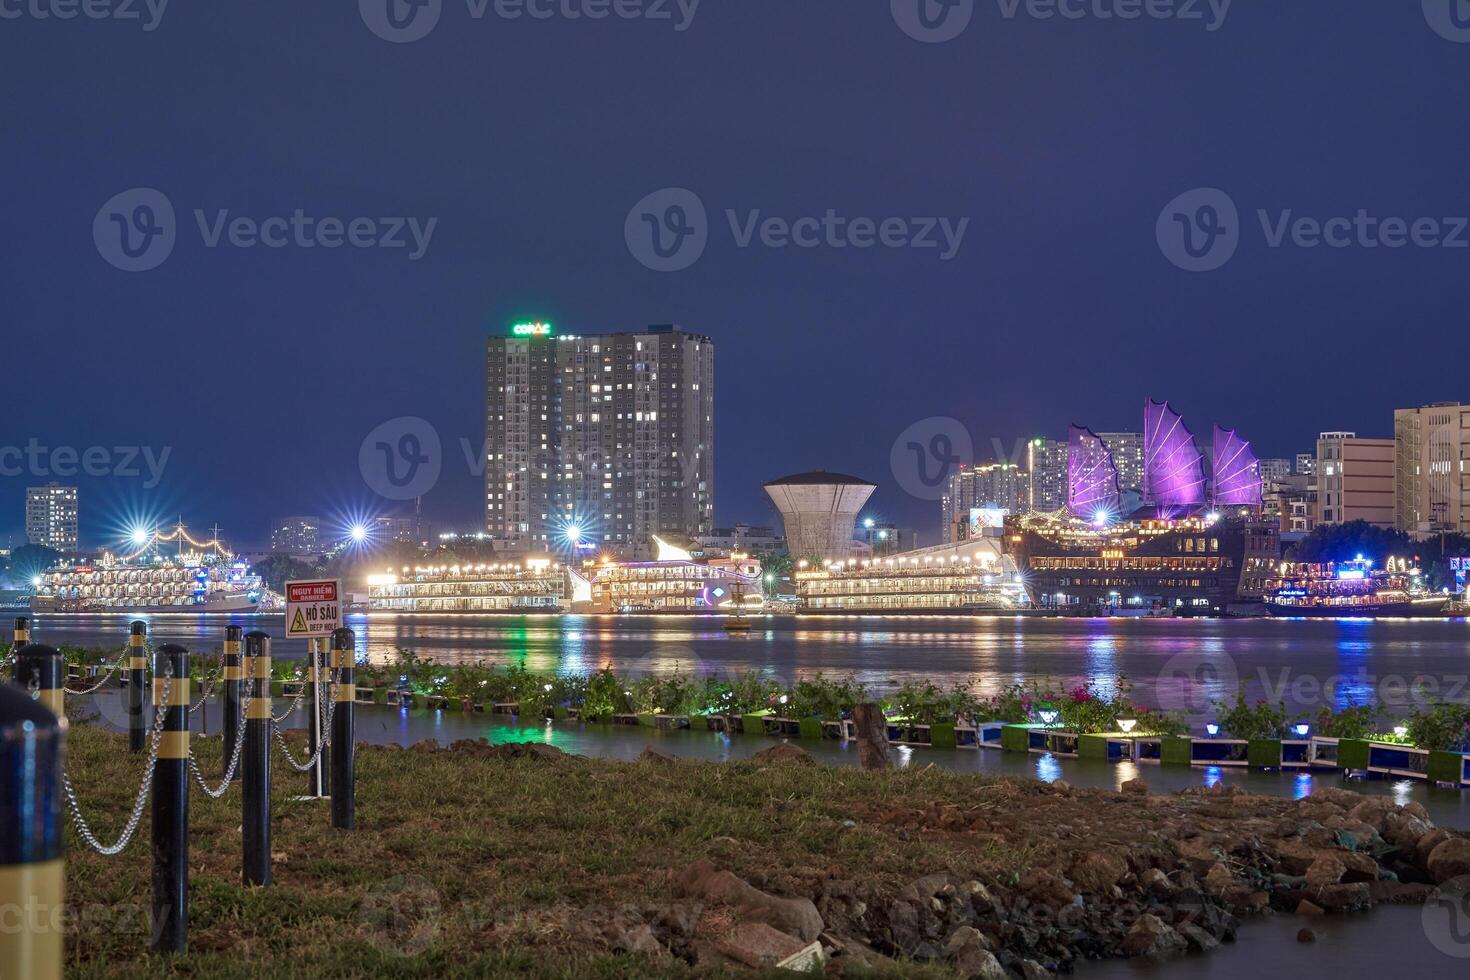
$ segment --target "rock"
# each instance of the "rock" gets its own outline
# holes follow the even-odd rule
[[[718,938],[714,944],[720,952],[752,968],[761,969],[770,968],[802,952],[809,945],[762,922],[741,922],[734,925],[725,935]]]
[[[1390,797],[1379,796],[1366,798],[1356,806],[1348,811],[1348,817],[1368,825],[1381,832],[1383,820],[1389,813],[1398,810],[1398,804]]]
[[[1407,815],[1415,817],[1427,823],[1433,828],[1433,824],[1429,813],[1421,802],[1414,800],[1402,805],[1401,812]]]
[[[823,930],[823,921],[814,904],[807,898],[782,898],[760,891],[729,872],[716,870],[710,862],[700,861],[685,869],[679,876],[678,884],[684,893],[713,903],[731,906],[741,912],[747,920],[763,922],[808,942],[815,940]]]
[[[1309,900],[1303,899],[1298,903],[1295,911],[1297,915],[1307,917],[1317,917],[1325,914],[1325,910]]]
[[[1190,949],[1196,952],[1209,952],[1219,947],[1220,941],[1202,927],[1193,923],[1185,923],[1176,927],[1176,931],[1184,938]]]
[[[1419,868],[1427,870],[1428,858],[1435,848],[1444,841],[1453,837],[1446,829],[1435,829],[1428,832],[1416,842],[1414,849],[1414,862]]]
[[[1055,792],[1060,795],[1070,795],[1073,788],[1067,781],[1058,779],[1049,784]]]
[[[439,749],[437,742],[432,739],[424,739],[408,747],[411,752],[428,754],[437,752]]]
[[[1425,868],[1435,884],[1441,884],[1457,876],[1470,874],[1470,839],[1452,837],[1441,842],[1433,848],[1426,861]]]
[[[1165,959],[1185,953],[1188,948],[1187,942],[1177,931],[1153,914],[1145,913],[1136,920],[1123,940],[1123,950],[1128,956],[1155,959]]]
[[[1421,838],[1433,829],[1432,824],[1428,821],[1403,811],[1394,811],[1384,815],[1380,825],[1380,832],[1385,841],[1398,847],[1411,850]]]
[[[1033,868],[1025,873],[1020,880],[1019,885],[1021,892],[1034,901],[1051,908],[1060,908],[1071,904],[1077,895],[1059,876],[1044,868]]]
[[[664,765],[676,764],[679,760],[674,754],[648,743],[636,761],[641,763],[648,762]]]
[[[1336,857],[1329,854],[1317,858],[1308,869],[1306,873],[1306,883],[1309,887],[1318,888],[1336,884],[1341,881],[1347,870],[1343,862]]]
[[[980,977],[986,980],[1007,980],[1006,972],[989,948],[987,938],[978,930],[969,926],[962,926],[951,935],[945,947],[944,956],[968,977]]]
[[[1176,852],[1191,870],[1198,874],[1207,874],[1216,864],[1220,863],[1223,856],[1202,837],[1194,837],[1175,841],[1174,845]]]
[[[658,957],[669,957],[668,950],[658,941],[649,925],[640,924],[622,931],[611,940],[615,948],[621,951]]]
[[[1362,795],[1342,788],[1330,786],[1320,787],[1314,787],[1306,801],[1330,803],[1349,811],[1367,798]]]
[[[1213,896],[1218,897],[1237,884],[1233,875],[1225,864],[1216,862],[1204,877],[1203,885],[1207,893]]]
[[[1146,891],[1161,897],[1169,895],[1173,890],[1168,878],[1162,871],[1156,868],[1149,868],[1139,876],[1139,883]]]
[[[1053,976],[1052,972],[1033,959],[1022,959],[1019,967],[1023,980],[1044,980]]]
[[[1369,908],[1372,903],[1371,892],[1367,883],[1335,883],[1313,891],[1315,903],[1328,911],[1345,911]]]
[[[815,765],[816,761],[809,752],[799,746],[789,742],[782,742],[756,753],[751,758],[752,762],[767,764],[786,762],[791,762]]]
[[[1343,880],[1348,881],[1374,881],[1379,879],[1381,870],[1377,862],[1371,856],[1359,852],[1339,850],[1331,853],[1333,857],[1342,862],[1346,870]]]
[[[1421,905],[1434,893],[1434,887],[1423,883],[1406,883],[1389,880],[1376,880],[1368,883],[1372,901],[1377,904],[1402,904]]]
[[[1148,785],[1142,778],[1135,778],[1125,781],[1120,788],[1121,792],[1127,794],[1147,796],[1149,791]]]
[[[1297,941],[1300,943],[1312,943],[1316,941],[1316,935],[1314,931],[1308,928],[1301,928],[1297,934]]]
[[[1087,852],[1074,861],[1067,875],[1080,890],[1088,893],[1099,894],[1111,889],[1119,882],[1127,871],[1127,865],[1122,859],[1105,851],[1096,850]]]

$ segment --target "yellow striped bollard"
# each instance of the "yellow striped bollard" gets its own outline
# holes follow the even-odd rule
[[[129,648],[128,697],[129,737],[129,751],[133,754],[142,754],[146,748],[149,723],[145,713],[145,685],[148,667],[146,651],[147,624],[142,621],[133,621],[130,628]]]
[[[64,658],[60,652],[51,647],[40,644],[27,644],[18,651],[13,677],[16,684],[27,691],[34,691],[38,701],[59,718],[64,718],[64,689],[66,674]]]
[[[253,631],[245,635],[246,707],[242,751],[242,828],[243,846],[242,881],[247,886],[267,886],[271,884],[270,738],[272,722],[271,675],[271,637],[263,631]]]
[[[64,874],[62,848],[63,822],[61,776],[66,722],[17,686],[0,683],[0,978],[25,978],[29,980],[61,980],[64,954]]]
[[[332,733],[331,827],[340,829],[355,830],[355,752],[354,737],[355,687],[355,635],[351,629],[339,628],[331,634],[331,667],[333,674],[333,706]]]
[[[242,627],[232,625],[227,627],[223,653],[224,711],[223,744],[223,757],[227,765],[234,756],[236,743],[241,734],[241,693],[244,676],[242,661]],[[237,765],[233,780],[238,781],[241,777],[240,769]]]
[[[164,644],[157,649],[154,660],[153,704],[162,704],[167,699],[152,784],[152,951],[159,953],[184,953],[187,945],[188,904],[189,703],[191,699],[188,650],[175,644]]]

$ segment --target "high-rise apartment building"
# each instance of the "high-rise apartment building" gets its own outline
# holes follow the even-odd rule
[[[713,531],[713,446],[714,346],[710,338],[669,325],[599,336],[559,335],[548,324],[518,324],[507,337],[491,337],[487,344],[486,529],[498,548],[514,551],[606,550],[625,558],[651,557],[653,534],[688,539]]]
[[[1029,510],[1033,512],[1054,512],[1066,506],[1068,487],[1068,446],[1067,442],[1034,437],[1027,445],[1025,469],[1029,475]]]
[[[1395,440],[1358,438],[1355,432],[1321,432],[1317,446],[1317,524],[1337,524],[1361,519],[1380,528],[1393,528],[1395,524]]]
[[[44,487],[34,487],[27,490],[25,521],[28,544],[44,546],[65,553],[76,552],[78,545],[78,491],[76,487],[50,483]]]
[[[1394,483],[1395,521],[1399,530],[1417,534],[1470,531],[1470,477],[1465,473],[1466,462],[1470,457],[1470,406],[1452,402],[1441,402],[1422,407],[1396,410],[1394,414],[1394,438],[1395,450]]]
[[[971,467],[962,467],[952,474],[947,491],[941,501],[944,541],[949,542],[964,540],[967,536],[957,529],[960,524],[968,521],[971,509],[1000,509],[1014,514],[1029,510],[1031,495],[1031,481],[1028,473],[1017,464],[994,462]]]
[[[1316,474],[1316,456],[1312,453],[1298,453],[1295,458],[1295,473],[1312,476]]]
[[[1280,482],[1293,474],[1293,460],[1288,458],[1267,458],[1258,460],[1260,478],[1265,485]]]
[[[317,554],[322,550],[321,538],[322,522],[320,517],[299,515],[276,519],[271,526],[271,548],[273,552],[302,556]]]
[[[1118,471],[1119,485],[1121,491],[1135,491],[1141,494],[1144,481],[1144,434],[1116,432],[1114,433],[1096,433],[1109,452]]]

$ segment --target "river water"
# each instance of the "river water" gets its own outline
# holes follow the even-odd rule
[[[1074,686],[1091,680],[1107,691],[1123,676],[1132,684],[1135,704],[1185,712],[1198,727],[1211,719],[1211,700],[1231,700],[1238,688],[1250,699],[1284,700],[1294,714],[1357,703],[1381,703],[1398,716],[1428,691],[1453,700],[1470,701],[1470,625],[1461,620],[1086,619],[883,617],[771,617],[759,619],[748,635],[726,635],[719,620],[706,617],[430,616],[375,614],[350,617],[359,657],[385,663],[399,648],[448,662],[516,663],[541,672],[584,673],[608,666],[630,675],[759,671],[787,680],[820,672],[832,675],[852,674],[878,691],[907,680],[966,683],[989,695],[1017,682]],[[164,615],[149,618],[152,640],[182,643],[195,651],[217,651],[227,622],[273,634],[275,657],[303,657],[304,641],[283,641],[283,618]],[[36,616],[32,635],[38,642],[119,648],[127,635],[128,616]]]

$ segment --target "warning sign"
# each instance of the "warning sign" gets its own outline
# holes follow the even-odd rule
[[[339,580],[319,580],[315,581],[288,581],[285,585],[287,638],[303,637],[307,638],[328,636],[341,625],[341,592]]]

